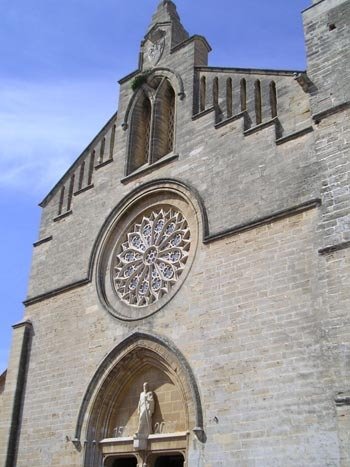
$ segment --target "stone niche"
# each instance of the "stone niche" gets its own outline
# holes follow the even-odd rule
[[[111,412],[110,420],[108,426],[109,438],[132,437],[137,432],[139,420],[138,405],[141,391],[145,382],[148,382],[149,390],[153,392],[154,398],[154,411],[152,419],[152,434],[160,434],[182,432],[187,430],[185,406],[183,396],[170,377],[158,368],[147,365],[134,377],[127,383],[119,395]]]
[[[157,465],[157,459],[161,458],[164,454],[181,456],[181,460],[186,458],[186,447],[188,436],[188,425],[184,399],[181,391],[168,374],[160,369],[146,363],[145,367],[127,382],[115,401],[115,405],[112,409],[108,427],[109,437],[100,441],[100,448],[103,454],[105,466],[124,465],[130,465],[134,457],[137,466],[152,466]],[[145,436],[138,432],[140,416],[138,409],[140,396],[146,381],[155,405],[151,417],[151,433]],[[184,461],[180,461],[178,465],[184,465]]]
[[[202,413],[196,384],[189,368],[183,361],[183,357],[156,338],[136,335],[125,347],[112,352],[106,359],[106,366],[103,365],[90,385],[92,392],[86,393],[78,424],[79,429],[75,441],[79,441],[79,433],[86,435],[84,443],[85,459],[84,465],[97,467],[129,464],[137,461],[137,466],[152,467],[167,458],[173,459],[176,465],[186,465],[188,447],[191,433],[197,431],[202,425]]]

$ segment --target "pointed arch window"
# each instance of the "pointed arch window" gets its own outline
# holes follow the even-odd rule
[[[271,117],[273,118],[277,117],[277,93],[276,84],[273,80],[270,84],[269,91],[270,89],[270,101],[271,113]]]
[[[147,163],[149,156],[151,117],[151,104],[149,99],[146,94],[142,93],[135,106],[132,117],[131,126],[131,136],[130,153],[128,169],[129,174]]]
[[[206,77],[204,76],[202,76],[200,82],[200,112],[204,111],[206,108]]]
[[[232,78],[228,77],[226,81],[226,92],[227,112],[227,116],[228,118],[232,117],[233,113],[233,96],[232,91],[233,93],[232,82]]]
[[[218,77],[215,77],[213,81],[213,104],[214,108],[217,108],[219,103],[219,82]]]
[[[128,175],[142,167],[153,164],[174,151],[176,101],[175,92],[168,79],[164,78],[153,79],[152,87],[147,85],[143,87],[133,109],[131,121],[131,127],[128,160],[127,173]]]
[[[241,110],[242,112],[247,110],[247,86],[246,81],[243,77],[240,82],[240,94]]]
[[[254,85],[255,87],[255,107],[256,121],[256,125],[258,125],[262,123],[262,99],[261,88],[261,84],[260,80],[256,80]]]
[[[155,102],[154,111],[154,119],[152,141],[153,145],[152,150],[152,162],[155,162],[171,152],[173,151],[174,137],[175,102],[175,93],[168,80],[165,80],[159,88]]]

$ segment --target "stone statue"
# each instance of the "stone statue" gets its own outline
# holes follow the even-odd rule
[[[148,390],[148,384],[146,381],[143,386],[143,392],[141,392],[138,407],[139,420],[139,424],[137,434],[138,437],[147,438],[152,432],[152,418],[154,411],[154,399],[153,392]]]

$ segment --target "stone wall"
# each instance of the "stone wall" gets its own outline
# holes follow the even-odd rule
[[[349,464],[350,460],[348,447],[349,443],[350,423],[348,407],[350,402],[348,381],[350,377],[348,364],[350,356],[350,323],[346,311],[349,306],[349,298],[346,284],[349,280],[348,248],[350,244],[350,193],[349,162],[350,140],[350,92],[349,77],[350,71],[349,40],[350,1],[330,0],[319,3],[304,13],[304,20],[308,53],[308,73],[314,87],[310,101],[314,120],[316,124],[315,139],[315,154],[320,164],[322,176],[322,188],[321,192],[322,206],[318,231],[320,235],[321,272],[320,276],[319,317],[322,331],[320,337],[324,366],[327,372],[327,385],[337,406],[336,417],[338,425],[340,445],[340,465],[345,466]]]
[[[271,465],[297,465],[301,455],[307,465],[319,465],[320,460],[338,466],[339,459],[336,421],[332,415],[334,411],[333,389],[329,385],[324,367],[320,337],[322,332],[317,305],[318,287],[318,255],[314,237],[318,216],[314,209],[207,245],[200,246],[187,280],[168,306],[143,322],[123,323],[111,317],[99,304],[92,284],[29,307],[27,312],[35,330],[20,444],[19,466],[35,461],[35,465],[80,465],[81,457],[71,442],[82,398],[95,370],[108,352],[130,334],[138,331],[166,336],[181,350],[193,369],[200,389],[204,413],[207,442],[200,448],[204,466],[253,465],[268,458]],[[197,451],[192,446],[190,456]]]
[[[48,200],[43,211],[41,238],[49,241],[40,244],[35,248],[29,292],[30,299],[58,288],[77,282],[86,280],[89,274],[89,263],[96,237],[109,214],[124,197],[144,183],[163,178],[169,178],[181,181],[197,192],[203,201],[208,218],[210,236],[294,207],[319,196],[319,175],[318,164],[313,152],[314,136],[312,130],[307,96],[292,76],[266,75],[255,74],[246,78],[249,85],[259,77],[269,83],[274,79],[279,93],[279,119],[264,118],[263,125],[246,125],[246,115],[251,120],[255,118],[251,110],[245,114],[238,113],[216,125],[213,107],[193,116],[193,99],[199,88],[194,87],[193,68],[193,54],[186,62],[166,64],[175,68],[183,81],[186,97],[182,100],[177,96],[175,146],[172,160],[133,176],[125,177],[129,139],[129,129],[123,132],[122,125],[132,93],[129,80],[122,84],[120,106],[117,118],[115,153],[111,162],[94,173],[94,185],[92,189],[81,193],[73,199],[70,215],[57,218],[61,193],[58,188]],[[233,72],[224,74],[234,77],[234,82],[238,82],[243,75]],[[76,258],[74,262],[70,261],[73,254]]]
[[[43,213],[39,241],[35,246],[25,318],[31,321],[33,332],[18,448],[17,466],[83,466],[84,451],[96,440],[74,439],[82,403],[101,363],[110,357],[112,350],[136,333],[164,338],[181,353],[182,362],[191,368],[203,411],[203,434],[200,438],[191,430],[187,452],[189,467],[264,466],[349,466],[349,392],[350,322],[348,317],[350,257],[349,113],[348,46],[349,0],[321,0],[304,12],[308,59],[308,74],[277,71],[208,68],[207,57],[209,46],[202,36],[187,37],[172,8],[169,23],[163,24],[166,39],[156,67],[148,76],[148,86],[156,75],[168,79],[176,94],[175,150],[158,161],[130,174],[126,172],[134,91],[130,88],[135,76],[146,70],[153,55],[146,55],[149,40],[168,3],[162,3],[143,42],[140,70],[121,80],[119,111],[42,203]],[[186,216],[192,228],[193,256],[185,279],[175,295],[151,316],[137,320],[119,319],[107,311],[105,299],[95,286],[101,281],[100,244],[117,242],[123,223],[114,222],[119,211],[131,216],[135,199],[148,188],[152,205],[164,202],[164,192],[177,184],[192,196]],[[6,400],[8,419],[0,425],[2,440],[6,438],[17,381],[15,375],[21,365],[20,351],[22,343],[17,332],[9,369],[10,381],[2,397]],[[96,166],[92,164],[93,183],[78,188],[94,150],[102,147],[114,150]],[[164,378],[164,393],[159,390],[160,404],[174,396],[174,407],[187,401]],[[126,402],[127,415],[135,428],[137,390]],[[152,385],[160,373],[152,367],[135,378],[138,386],[146,376]],[[61,213],[62,187],[68,187],[69,209]],[[242,108],[242,78],[246,84],[246,108]],[[276,86],[277,108],[271,97],[271,81]],[[228,78],[232,86],[232,104],[227,94]],[[121,414],[114,414],[111,424],[117,424]],[[203,95],[203,77],[207,86]],[[172,371],[179,371],[172,361]]]

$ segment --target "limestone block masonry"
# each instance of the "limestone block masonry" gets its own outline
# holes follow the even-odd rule
[[[7,372],[0,377],[0,466],[5,467],[232,467],[348,467],[350,463],[350,32],[350,0],[316,0],[303,12],[308,64],[307,70],[268,70],[209,67],[210,46],[204,36],[190,36],[182,25],[173,1],[161,0],[141,45],[138,69],[120,80],[119,108],[42,202],[42,218],[38,240],[35,244],[24,321],[14,326],[12,350]]]

